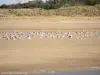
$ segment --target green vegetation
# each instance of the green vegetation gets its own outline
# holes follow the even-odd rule
[[[26,3],[20,3],[8,5],[4,4],[0,6],[0,8],[12,9],[16,9],[27,8],[32,8],[30,9],[37,8],[41,8],[49,10],[50,9],[56,9],[62,7],[74,6],[79,5],[89,5],[93,6],[97,4],[100,4],[100,0],[48,0],[45,2],[44,2],[41,0],[32,0],[34,1],[30,1]]]

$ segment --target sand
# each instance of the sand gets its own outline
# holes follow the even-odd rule
[[[49,70],[60,71],[77,70],[81,70],[100,69],[100,38],[96,39],[88,39],[84,40],[72,39],[54,39],[42,38],[44,39],[39,38],[35,38],[31,40],[15,40],[17,41],[9,40],[10,41],[4,40],[0,40],[0,71],[3,72],[10,72],[14,71],[21,72],[33,72],[43,70]],[[69,21],[51,22],[36,22],[32,20],[1,20],[0,23],[0,31],[15,31],[13,30],[20,31],[43,31],[41,30],[48,31],[78,31],[84,30],[91,31],[100,31],[100,22],[99,20],[87,21]]]
[[[61,30],[59,29],[64,30],[72,29],[70,30],[77,29],[94,29],[92,30],[97,29],[99,29],[100,27],[100,20],[93,20],[85,21],[87,20],[82,20],[76,21],[78,20],[74,21],[68,20],[67,21],[63,20],[54,22],[52,20],[51,22],[51,18],[50,21],[45,21],[41,22],[43,21],[39,22],[32,20],[1,20],[0,23],[0,29],[5,29],[16,30],[14,29],[18,30],[16,29],[21,30],[19,29],[23,30],[22,29],[26,30],[24,29],[30,30],[28,29],[33,30]]]

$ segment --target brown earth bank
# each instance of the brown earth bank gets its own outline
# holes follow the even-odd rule
[[[0,40],[0,71],[2,72],[6,72],[17,71],[17,72],[21,71],[28,72],[33,72],[43,70],[51,70],[60,71],[77,70],[81,70],[100,69],[100,39],[88,39],[84,40],[72,39],[68,39],[64,38],[58,39],[57,38],[53,39],[43,38],[44,39],[37,38],[35,38],[31,40],[17,40],[13,41],[9,40],[9,41],[4,40]],[[84,30],[91,31],[100,31],[100,22],[99,20],[87,21],[69,21],[51,22],[35,22],[32,20],[1,20],[0,23],[0,31],[15,31],[13,30],[20,31],[42,31],[42,30],[49,31],[63,31],[61,30],[70,31],[80,31]]]

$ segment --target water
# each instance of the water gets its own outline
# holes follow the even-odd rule
[[[34,73],[36,74],[32,73],[28,73],[26,72],[27,73],[21,72],[1,72],[1,75],[100,75],[100,70],[95,70],[81,71],[75,71],[63,72],[49,71],[44,71],[46,70],[42,71],[39,73]]]
[[[89,71],[74,71],[70,72],[72,71],[68,72],[54,72],[56,71],[47,72],[45,72],[47,71],[36,74],[28,74],[31,75],[100,75],[100,70],[93,70]]]

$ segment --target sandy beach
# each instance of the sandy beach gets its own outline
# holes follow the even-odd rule
[[[59,71],[78,70],[87,70],[96,69],[100,69],[100,37],[96,38],[93,35],[93,38],[83,40],[72,38],[73,39],[61,38],[59,39],[55,38],[51,39],[53,38],[36,38],[29,40],[4,40],[0,39],[0,72],[9,72],[13,71],[22,72],[34,72],[42,70],[50,70]],[[52,22],[50,21],[38,22],[31,20],[0,20],[0,32],[17,31],[60,31],[58,32],[66,31],[70,32],[72,31],[77,32],[75,31],[80,31],[84,30],[88,32],[91,32],[96,31],[100,32],[100,22],[99,20],[83,21],[85,20],[75,21],[68,20],[66,21],[60,21]]]
[[[31,20],[0,20],[0,29],[7,29],[14,30],[12,29],[17,30],[21,30],[19,29],[23,30],[22,29],[26,30],[24,29],[31,30],[65,30],[72,29],[70,30],[79,29],[94,29],[92,30],[97,29],[99,29],[100,27],[100,20],[71,20],[73,21],[69,20],[65,20],[61,19],[59,22],[59,19],[52,21],[52,17],[49,21],[48,16],[47,18],[48,20],[46,20],[46,19],[42,21],[42,18],[38,20],[39,19]]]

